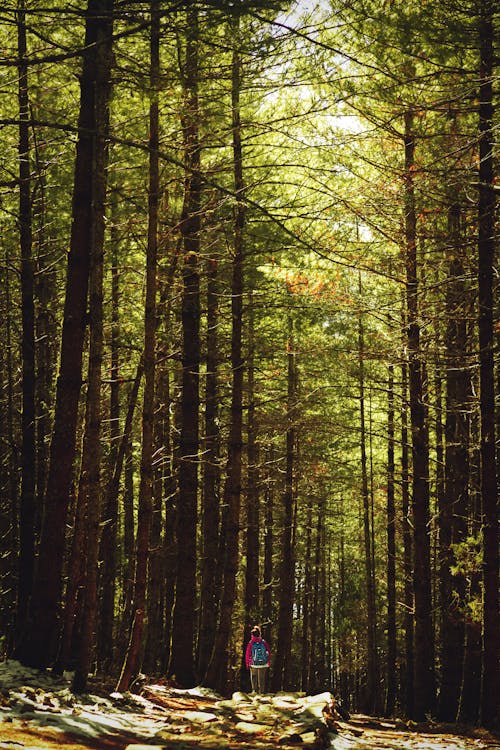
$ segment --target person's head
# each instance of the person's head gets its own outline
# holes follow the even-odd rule
[[[261,634],[259,626],[255,625],[256,626],[253,626],[251,633],[253,637],[260,637]]]

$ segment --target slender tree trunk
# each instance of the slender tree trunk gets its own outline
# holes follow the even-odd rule
[[[149,181],[148,204],[148,236],[146,262],[146,278],[144,340],[144,388],[142,418],[142,442],[136,546],[136,556],[133,603],[133,620],[128,647],[117,687],[118,692],[127,690],[140,665],[140,647],[144,626],[149,555],[150,532],[152,516],[152,467],[154,431],[155,380],[156,288],[158,231],[159,177],[159,114],[158,99],[160,72],[160,0],[151,0],[150,7],[151,21],[150,44],[150,95],[149,118]]]
[[[366,451],[365,401],[364,337],[362,316],[360,311],[358,325],[359,391],[361,467],[361,493],[363,500],[363,525],[365,548],[366,619],[366,629],[367,675],[365,712],[374,713],[377,696],[376,627],[375,597],[373,568],[373,559],[370,510],[370,499],[368,487],[368,475]],[[359,281],[359,293],[360,305],[362,292],[360,274]]]
[[[412,498],[414,545],[415,647],[414,718],[422,721],[428,712],[433,713],[435,708],[436,689],[435,685],[430,553],[429,458],[429,442],[424,399],[424,369],[420,341],[415,198],[413,181],[415,142],[413,131],[413,112],[407,111],[405,115],[405,224],[406,246],[406,287],[408,320],[409,384],[413,465]]]
[[[74,517],[73,533],[68,565],[68,579],[65,592],[64,608],[62,616],[62,633],[58,652],[53,670],[56,675],[62,675],[64,670],[68,668],[73,644],[73,636],[75,629],[79,598],[84,585],[86,529],[87,505],[87,495],[81,487],[77,493]],[[83,470],[80,476],[80,484],[83,484]]]
[[[302,637],[301,660],[302,669],[301,674],[301,689],[306,692],[309,690],[310,680],[310,649],[311,639],[310,635],[311,629],[311,607],[310,598],[312,587],[312,578],[311,574],[312,570],[311,560],[312,542],[312,523],[313,501],[313,494],[311,491],[309,495],[307,511],[306,533],[304,563],[304,572],[302,618]]]
[[[271,475],[269,475],[266,482],[264,494],[265,522],[264,547],[263,573],[262,588],[262,621],[267,624],[272,622],[273,602],[273,585],[272,587],[274,569],[273,564],[274,538],[274,494]],[[273,454],[271,450],[269,464],[273,465]]]
[[[480,66],[479,111],[479,190],[478,213],[479,240],[478,251],[479,301],[480,395],[481,429],[481,481],[483,528],[483,661],[481,697],[481,721],[484,726],[495,727],[500,724],[500,708],[498,698],[500,691],[499,653],[500,649],[499,594],[499,549],[498,504],[495,433],[495,390],[494,377],[493,282],[495,255],[495,231],[494,114],[493,95],[494,51],[493,0],[481,0],[479,22]]]
[[[36,347],[35,358],[37,367],[36,374],[36,436],[37,448],[36,469],[35,536],[39,540],[44,508],[48,461],[48,443],[52,422],[54,381],[56,353],[54,342],[57,337],[54,311],[57,291],[57,276],[54,264],[54,252],[51,248],[51,243],[47,241],[46,216],[47,208],[46,185],[46,167],[42,158],[43,140],[39,143],[36,130],[32,130],[37,173],[37,187],[38,197],[33,203],[33,218],[37,251],[37,260],[35,276],[36,316]]]
[[[318,502],[316,509],[317,517],[316,524],[314,546],[314,558],[312,576],[312,603],[310,617],[310,634],[309,665],[308,669],[309,677],[307,691],[313,693],[317,693],[320,689],[320,685],[318,665],[320,658],[320,653],[321,645],[318,638],[320,626],[320,591],[321,569],[322,516],[322,503]]]
[[[164,649],[162,637],[164,605],[164,574],[164,546],[162,537],[163,527],[163,485],[162,478],[163,468],[161,460],[153,475],[153,487],[152,491],[153,505],[151,524],[150,545],[150,552],[147,589],[148,593],[147,604],[147,634],[143,664],[144,673],[155,675],[160,673],[160,662]],[[164,444],[163,415],[157,398],[155,414],[155,456],[161,456]],[[156,389],[157,394],[161,392],[162,378],[160,373]]]
[[[95,166],[99,158],[98,150],[105,147],[104,134],[97,129],[104,122],[98,115],[97,102],[109,87],[109,72],[106,68],[106,56],[101,53],[109,38],[109,19],[112,8],[112,0],[89,0],[86,13],[86,34],[83,54],[83,68],[80,84],[81,90],[80,111],[72,211],[73,217],[67,275],[60,362],[56,393],[55,417],[50,452],[47,495],[52,501],[47,505],[42,525],[38,563],[26,636],[19,645],[17,655],[24,664],[44,669],[54,657],[57,639],[67,512],[75,452],[77,415],[81,385],[83,352],[92,234],[94,223],[94,184],[96,177]]]
[[[405,650],[404,673],[404,704],[407,717],[413,715],[414,697],[414,612],[413,583],[412,523],[410,518],[409,463],[408,420],[408,387],[407,364],[403,359],[401,366],[401,385],[402,401],[401,424],[401,492],[402,500],[401,504],[402,520],[403,559],[404,617],[404,634]]]
[[[101,577],[100,584],[100,617],[98,639],[98,655],[100,670],[109,671],[113,662],[115,603],[117,568],[118,520],[118,492],[105,493],[103,506],[100,554]],[[111,331],[111,362],[110,371],[109,430],[110,447],[108,461],[109,475],[112,476],[116,465],[120,439],[120,388],[119,345],[120,327],[119,312],[120,290],[120,276],[118,266],[118,239],[116,225],[116,210],[117,192],[112,190],[111,195]]]
[[[387,646],[386,679],[387,680],[385,706],[385,716],[391,716],[394,712],[396,697],[397,641],[396,616],[396,522],[395,499],[395,469],[394,446],[395,440],[394,417],[394,366],[390,362],[388,372],[388,423],[387,427],[388,439],[387,462]]]
[[[179,488],[177,510],[177,562],[175,602],[173,611],[171,653],[168,671],[184,687],[195,685],[194,644],[196,621],[196,555],[199,449],[199,379],[200,353],[200,288],[199,273],[201,184],[200,167],[198,88],[199,69],[198,52],[198,12],[194,2],[190,2],[187,10],[186,53],[184,76],[184,112],[182,120],[186,169],[181,229],[184,251],[182,307],[182,360],[183,364],[182,379],[180,442],[179,451]]]
[[[290,687],[289,683],[293,624],[292,619],[293,609],[295,567],[293,543],[294,473],[295,444],[296,440],[295,422],[296,378],[295,347],[292,318],[289,312],[288,319],[287,360],[287,381],[288,385],[287,404],[286,459],[284,496],[283,501],[283,515],[280,545],[281,553],[281,562],[279,574],[280,591],[279,596],[277,646],[274,667],[272,677],[272,689],[276,692]]]
[[[467,318],[467,289],[465,279],[465,271],[461,257],[463,244],[460,228],[461,211],[459,202],[455,200],[449,210],[450,255],[446,299],[447,314],[446,349],[446,416],[445,497],[440,512],[440,536],[441,672],[441,683],[438,707],[438,716],[442,721],[456,721],[462,680],[465,639],[465,578],[462,572],[452,573],[453,568],[457,563],[453,550],[455,545],[465,542],[467,534],[467,526],[469,475],[469,430],[470,376],[468,371]]]
[[[14,393],[15,387],[14,381],[15,361],[13,355],[13,328],[11,296],[11,263],[6,242],[5,257],[4,283],[5,299],[5,349],[2,354],[5,358],[5,381],[2,386],[5,393],[5,467],[6,475],[5,488],[6,492],[5,519],[4,554],[1,559],[2,569],[5,565],[4,592],[5,600],[3,610],[8,653],[12,653],[12,649],[15,644],[15,626],[16,588],[18,569],[17,549],[18,529],[18,484],[19,458],[15,435],[14,417],[16,412],[14,406],[16,402]]]
[[[350,651],[348,648],[345,628],[342,628],[339,640],[339,691],[343,705],[348,709],[350,708],[352,691],[351,691],[349,678],[352,673],[352,669],[349,663],[350,657]],[[346,578],[345,571],[346,567],[345,558],[345,540],[344,525],[342,525],[340,530],[339,547],[339,591],[338,595],[339,607],[338,618],[341,623],[344,614],[346,601]],[[344,500],[341,496],[339,504],[339,509],[340,517],[344,518]]]
[[[231,343],[232,388],[231,399],[231,413],[226,475],[224,489],[224,503],[227,508],[226,544],[224,564],[223,587],[218,628],[214,649],[206,677],[207,684],[224,693],[229,683],[229,651],[226,646],[230,641],[233,610],[236,598],[236,578],[238,570],[241,495],[243,424],[243,376],[244,372],[242,354],[243,304],[244,273],[243,262],[243,236],[245,216],[242,148],[240,110],[241,66],[238,50],[234,47],[232,57],[232,119],[234,183],[237,200],[234,227],[234,252],[232,266],[231,301],[232,322]],[[239,26],[235,28],[235,37],[238,45]]]
[[[479,720],[481,683],[482,645],[481,620],[471,612],[470,606],[466,611],[465,653],[463,663],[463,669],[460,700],[458,712],[458,720],[465,724],[475,724]],[[475,446],[470,455],[469,463],[470,495],[471,503],[469,525],[468,531],[471,537],[477,540],[476,549],[479,553],[481,533],[481,499],[480,480],[481,472],[479,424],[479,417],[478,410],[474,410],[471,420],[470,443]],[[481,571],[477,569],[471,572],[467,594],[468,602],[481,600]]]
[[[320,564],[320,586],[319,609],[318,657],[317,664],[318,684],[320,688],[325,685],[329,685],[327,669],[327,655],[328,651],[327,646],[327,581],[326,558],[327,552],[326,533],[325,514],[326,510],[324,496],[321,500],[321,512],[322,516],[320,548],[321,557]]]
[[[22,636],[26,623],[33,582],[35,554],[35,495],[36,465],[35,420],[35,324],[34,301],[34,279],[32,253],[32,216],[30,159],[27,47],[25,17],[25,0],[18,0],[17,18],[18,38],[18,95],[20,123],[19,128],[19,219],[21,258],[22,336],[22,406],[21,491],[19,517],[19,559],[17,621],[16,629],[18,637]]]
[[[105,207],[107,188],[107,174],[108,158],[107,137],[109,130],[109,115],[108,104],[111,90],[104,88],[96,94],[96,121],[99,138],[103,142],[97,144],[94,171],[93,204],[94,210],[94,222],[90,264],[89,305],[90,335],[86,422],[84,440],[84,455],[88,453],[83,463],[88,472],[84,485],[87,498],[86,535],[86,563],[83,617],[80,646],[73,681],[73,691],[80,694],[86,690],[88,676],[94,656],[94,640],[97,616],[98,598],[97,593],[101,511],[101,399],[103,344],[103,306]],[[113,5],[109,5],[107,19],[108,23],[106,44],[102,46],[102,57],[99,64],[102,68],[98,75],[103,75],[108,84],[112,62]]]
[[[219,541],[219,526],[220,514],[219,503],[220,481],[220,430],[218,424],[218,311],[218,272],[216,259],[210,259],[208,263],[206,366],[204,462],[202,518],[202,544],[199,641],[198,656],[198,671],[201,676],[205,675],[215,640],[217,622],[218,600],[213,571],[214,561],[217,557]]]
[[[116,651],[121,654],[126,650],[131,626],[133,620],[132,609],[132,602],[134,582],[134,542],[135,538],[134,519],[134,479],[135,469],[131,437],[124,444],[124,480],[123,503],[123,543],[122,592],[119,609],[120,613],[119,638]]]
[[[246,676],[246,666],[244,662],[246,644],[250,637],[252,626],[261,622],[259,575],[259,567],[260,531],[259,520],[261,511],[260,502],[258,458],[256,413],[255,404],[255,373],[254,369],[255,347],[254,334],[255,322],[253,293],[251,289],[249,296],[248,311],[247,389],[248,393],[247,444],[248,470],[247,490],[245,494],[246,510],[246,528],[245,551],[246,564],[245,575],[245,622],[244,637],[242,647],[242,674]]]

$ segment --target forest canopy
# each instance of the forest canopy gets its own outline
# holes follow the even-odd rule
[[[257,623],[272,650],[269,690],[332,691],[348,709],[498,727],[500,628],[498,610],[498,291],[496,222],[498,103],[498,11],[493,0],[443,0],[439,3],[251,0],[90,0],[65,4],[44,0],[6,0],[0,12],[0,126],[1,328],[0,455],[0,651],[29,667],[73,672],[73,691],[85,692],[90,674],[109,674],[126,691],[139,673],[165,676],[183,688],[202,684],[225,694],[250,685],[243,657],[252,628]]]

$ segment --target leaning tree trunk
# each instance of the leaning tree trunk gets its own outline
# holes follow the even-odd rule
[[[429,443],[424,396],[424,366],[420,340],[420,308],[418,294],[416,215],[413,175],[415,168],[415,137],[413,131],[413,113],[408,110],[405,114],[405,178],[406,295],[408,322],[407,328],[409,361],[408,365],[413,466],[412,497],[414,548],[414,569],[413,573],[415,620],[415,652],[414,719],[423,720],[428,712],[434,712],[436,695],[434,662],[434,638],[433,631],[430,550]]]
[[[17,620],[16,629],[18,637],[22,636],[28,615],[28,607],[33,584],[35,553],[35,488],[36,466],[35,427],[35,322],[34,299],[34,278],[32,252],[32,223],[29,124],[28,75],[25,6],[24,0],[19,0],[17,13],[18,43],[18,56],[19,146],[19,219],[21,259],[22,333],[22,403],[21,492],[19,514],[19,559]]]
[[[237,199],[234,227],[234,251],[232,267],[231,300],[232,321],[231,344],[232,387],[231,398],[231,411],[226,474],[223,501],[227,508],[223,585],[218,628],[211,660],[207,669],[206,683],[224,693],[229,685],[230,654],[227,645],[230,641],[233,610],[236,598],[236,583],[238,570],[242,464],[243,390],[242,332],[244,271],[243,266],[243,235],[245,215],[243,170],[240,111],[241,67],[239,53],[235,47],[232,59],[232,118],[234,182]]]
[[[481,0],[479,24],[480,59],[479,120],[479,190],[478,213],[479,240],[478,249],[479,303],[480,395],[481,429],[481,481],[483,528],[483,660],[481,703],[481,721],[484,726],[496,727],[500,721],[500,708],[498,699],[500,688],[499,654],[500,650],[499,585],[498,505],[495,434],[494,340],[493,317],[493,281],[495,257],[495,233],[494,112],[493,97],[494,49],[493,0]]]
[[[184,76],[184,111],[182,122],[186,170],[181,227],[184,253],[182,305],[182,380],[177,513],[177,561],[175,601],[172,620],[171,652],[168,673],[175,676],[180,684],[187,687],[195,685],[194,643],[196,623],[196,600],[198,492],[200,331],[200,287],[199,272],[201,184],[200,167],[198,88],[199,67],[198,56],[198,12],[194,2],[190,2],[187,10],[186,53]]]
[[[52,500],[46,506],[41,533],[37,570],[35,578],[27,631],[18,648],[17,655],[24,664],[44,669],[53,659],[57,642],[67,513],[75,452],[77,419],[82,373],[82,360],[87,309],[87,298],[92,240],[92,229],[95,225],[94,188],[96,178],[95,165],[99,160],[99,150],[105,148],[104,134],[98,131],[105,121],[99,116],[97,102],[103,102],[109,87],[109,58],[101,53],[109,40],[112,0],[88,0],[82,75],[80,81],[80,111],[72,210],[72,223],[67,272],[59,373],[57,383],[54,424],[51,443],[46,495]]]
[[[118,691],[128,690],[132,678],[138,669],[140,660],[140,648],[144,628],[151,520],[152,516],[152,466],[154,431],[156,301],[157,248],[158,242],[159,168],[158,150],[159,146],[159,113],[158,96],[160,77],[160,0],[151,0],[150,65],[149,149],[148,235],[146,261],[146,282],[144,336],[144,387],[142,417],[142,443],[136,543],[136,556],[133,603],[133,619],[128,647],[117,687]]]

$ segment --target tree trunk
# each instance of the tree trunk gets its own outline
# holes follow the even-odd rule
[[[413,131],[413,113],[407,110],[405,117],[405,223],[406,249],[406,293],[408,324],[408,345],[409,361],[408,365],[413,465],[412,498],[414,545],[414,568],[415,644],[414,719],[423,720],[428,712],[433,713],[435,708],[434,638],[433,632],[430,553],[429,463],[429,442],[424,399],[424,368],[420,340],[416,230],[416,216],[414,186],[413,182],[415,142]]]
[[[83,617],[80,646],[72,686],[75,693],[85,692],[93,658],[98,602],[97,590],[101,511],[101,396],[103,345],[103,306],[105,207],[107,188],[108,145],[109,121],[110,75],[112,61],[113,5],[111,0],[106,10],[105,42],[100,47],[97,78],[108,83],[97,91],[95,100],[97,137],[93,182],[93,220],[89,288],[89,311],[90,333],[86,420],[84,439],[84,454],[89,453],[83,464],[88,471],[85,484],[87,514],[86,521],[86,561]]]
[[[87,502],[87,495],[82,488],[77,491],[75,507],[72,538],[68,566],[68,579],[65,592],[64,608],[62,616],[62,632],[58,652],[53,670],[56,675],[62,675],[65,670],[69,668],[78,608],[78,600],[84,585],[85,557]],[[80,483],[83,484],[83,469],[80,474]]]
[[[494,50],[493,0],[481,0],[479,8],[480,79],[479,96],[479,185],[478,218],[479,235],[478,244],[480,387],[481,439],[481,482],[483,530],[483,662],[481,700],[481,721],[484,726],[497,727],[500,721],[500,708],[498,700],[500,689],[499,653],[500,647],[499,596],[499,549],[498,508],[495,432],[494,341],[493,318],[493,281],[495,257],[495,231],[494,114],[493,96]]]
[[[370,500],[368,482],[366,446],[365,409],[364,345],[364,335],[362,314],[360,311],[358,323],[358,355],[359,377],[360,439],[362,485],[361,490],[363,505],[364,555],[367,617],[366,628],[367,673],[366,696],[364,710],[368,713],[374,713],[378,697],[378,686],[376,648],[376,616],[372,540],[370,510]],[[361,306],[362,294],[361,275],[359,275],[359,298]]]
[[[110,670],[113,662],[115,603],[117,568],[118,522],[118,492],[106,493],[103,506],[100,551],[101,578],[100,583],[100,598],[101,602],[98,641],[99,668],[106,672]],[[109,474],[112,478],[117,461],[120,439],[120,383],[119,348],[120,326],[119,314],[120,282],[118,251],[119,244],[116,225],[116,214],[117,192],[112,190],[110,198],[111,202],[111,351],[109,417],[109,436],[110,444],[108,462]]]
[[[159,178],[159,118],[158,95],[160,79],[160,0],[151,0],[150,7],[151,21],[150,44],[150,95],[149,118],[149,167],[148,222],[144,334],[144,387],[142,417],[142,441],[136,546],[136,556],[133,603],[133,620],[128,647],[117,687],[118,692],[127,690],[133,677],[140,665],[140,648],[144,625],[149,554],[150,532],[152,516],[152,466],[154,431],[155,382],[156,289],[158,230]]]
[[[269,474],[266,481],[264,493],[265,523],[264,546],[263,574],[262,587],[262,619],[263,623],[270,624],[273,619],[273,581],[274,569],[273,562],[274,540],[274,499],[273,474]],[[269,464],[273,468],[273,453],[270,449]]]
[[[463,238],[460,231],[461,215],[460,204],[456,199],[450,207],[448,224],[450,246],[448,280],[446,295],[447,320],[446,341],[446,416],[445,495],[444,502],[440,510],[440,562],[441,650],[441,682],[438,707],[438,717],[444,721],[456,721],[462,680],[462,674],[465,640],[465,577],[461,571],[453,574],[452,570],[456,563],[453,546],[464,542],[467,535],[467,525],[469,474],[469,423],[468,410],[471,397],[467,337],[467,290],[462,259]]]
[[[150,545],[147,592],[147,633],[143,665],[143,671],[149,675],[156,675],[161,673],[160,663],[164,648],[163,638],[164,590],[164,546],[162,537],[163,527],[163,483],[162,478],[163,468],[161,460],[153,475],[153,487],[152,492],[153,504],[151,524]],[[164,438],[162,412],[157,400],[155,414],[155,455],[160,456],[164,445]],[[161,375],[156,390],[158,394]]]
[[[404,590],[404,634],[405,650],[404,673],[404,703],[406,715],[412,717],[414,704],[414,621],[413,612],[414,608],[413,583],[412,525],[410,515],[409,468],[408,419],[408,409],[407,405],[408,391],[407,362],[403,360],[401,366],[401,385],[402,401],[401,428],[401,473],[402,519]]]
[[[233,610],[236,598],[236,578],[238,570],[242,464],[243,392],[242,330],[244,273],[243,264],[243,235],[245,216],[245,207],[242,199],[244,191],[240,111],[241,67],[238,50],[234,47],[232,57],[232,119],[234,183],[237,200],[234,227],[234,252],[232,266],[231,301],[232,322],[231,343],[232,388],[231,397],[231,412],[226,474],[223,501],[227,508],[226,542],[220,615],[214,650],[207,670],[206,683],[224,693],[229,683],[229,652],[227,645],[230,641]],[[239,29],[235,27],[236,45]]]
[[[312,572],[311,558],[312,548],[312,530],[313,494],[311,491],[308,498],[304,563],[303,588],[302,622],[301,675],[301,689],[305,692],[309,691],[310,679],[310,659],[311,637],[311,608]]]
[[[394,366],[390,362],[388,370],[388,399],[387,436],[388,440],[387,457],[387,646],[385,716],[391,716],[394,712],[396,696],[397,642],[396,615],[396,523],[395,500],[395,469],[394,446],[395,441],[394,426]]]
[[[318,639],[320,627],[320,591],[321,569],[322,552],[321,548],[322,540],[322,515],[323,511],[321,502],[317,502],[316,511],[317,515],[314,545],[314,560],[312,568],[312,603],[310,615],[310,631],[309,664],[308,671],[309,675],[307,691],[313,694],[318,693],[321,689],[318,665],[320,660],[321,644]]]
[[[285,484],[283,500],[283,510],[280,546],[281,554],[281,562],[279,574],[279,600],[277,644],[275,660],[272,676],[272,687],[273,691],[285,690],[290,688],[289,680],[291,656],[293,623],[292,618],[295,581],[295,567],[293,543],[294,475],[295,441],[296,443],[295,422],[296,379],[295,346],[293,331],[293,321],[289,312],[288,317],[287,357],[287,416]]]
[[[207,301],[206,376],[204,458],[202,520],[202,544],[199,641],[198,652],[198,672],[201,677],[205,675],[214,644],[217,624],[218,600],[213,571],[214,560],[216,560],[219,542],[219,524],[220,514],[219,503],[220,481],[220,430],[218,424],[218,313],[218,300],[217,261],[211,257],[208,262]]]
[[[36,392],[35,396],[37,413],[36,420],[36,468],[35,537],[39,540],[44,508],[48,461],[48,443],[52,423],[56,350],[54,343],[57,337],[55,315],[55,304],[57,292],[57,275],[55,267],[55,252],[47,235],[46,222],[47,218],[46,175],[47,166],[42,159],[42,150],[45,146],[44,140],[38,141],[36,131],[33,132],[33,139],[37,173],[37,199],[33,201],[33,215],[34,237],[37,249],[37,259],[35,275],[36,316],[35,331],[36,348],[35,357],[37,367],[36,372]]]
[[[16,549],[18,512],[17,503],[18,498],[17,493],[18,459],[14,439],[14,428],[13,419],[14,415],[13,400],[14,381],[13,374],[12,317],[10,269],[11,265],[6,246],[4,266],[1,272],[2,290],[5,294],[2,309],[4,315],[5,345],[0,352],[1,372],[5,374],[2,384],[2,392],[6,395],[1,400],[0,424],[4,426],[0,443],[0,471],[1,487],[5,489],[5,496],[2,501],[0,519],[0,531],[4,553],[0,557],[0,572],[3,591],[2,607],[0,615],[2,626],[2,631],[7,637],[6,641],[7,653],[12,653],[12,642],[15,637],[15,605],[17,565]]]
[[[242,674],[246,677],[246,666],[244,662],[245,648],[250,636],[252,626],[261,622],[259,574],[260,529],[259,522],[261,510],[260,502],[257,432],[255,401],[255,372],[254,368],[255,350],[254,332],[255,324],[253,290],[249,293],[248,310],[247,388],[248,394],[247,443],[248,476],[247,489],[245,494],[246,514],[246,527],[245,550],[246,565],[245,574],[245,620],[244,637],[242,647]]]
[[[81,385],[83,352],[92,233],[94,225],[94,186],[96,178],[95,165],[99,160],[99,150],[105,147],[104,133],[97,131],[104,121],[99,115],[96,101],[102,101],[109,88],[109,60],[101,59],[103,46],[107,45],[109,32],[109,18],[113,0],[89,0],[86,13],[86,31],[82,75],[80,80],[81,98],[72,210],[72,223],[67,273],[59,374],[57,384],[54,424],[50,452],[47,495],[52,501],[47,504],[42,526],[37,569],[26,637],[20,643],[17,654],[23,664],[44,669],[54,657],[58,633],[64,547],[69,494],[75,453],[77,416]]]
[[[173,611],[171,652],[168,673],[175,676],[181,686],[188,687],[195,685],[194,645],[196,609],[196,551],[198,490],[199,416],[200,318],[200,289],[199,272],[201,183],[200,164],[198,90],[199,65],[198,58],[198,12],[194,3],[190,3],[187,10],[186,53],[184,76],[184,111],[182,122],[186,171],[181,225],[184,253],[182,305],[182,382],[179,460],[179,487],[177,509],[177,562],[175,602]]]
[[[478,723],[480,708],[482,645],[481,620],[471,612],[470,606],[466,611],[465,636],[465,649],[458,718],[461,723],[472,725]],[[481,530],[481,502],[480,479],[481,471],[479,425],[479,417],[478,410],[474,410],[471,420],[470,444],[476,446],[471,452],[469,461],[470,499],[470,508],[469,531],[471,537],[477,540],[476,549],[479,553]],[[481,600],[481,571],[477,568],[471,572],[467,594],[468,602]]]
[[[18,40],[18,70],[19,134],[19,221],[21,256],[22,338],[22,405],[21,492],[19,514],[19,565],[17,603],[17,638],[22,637],[26,623],[33,584],[35,553],[35,501],[36,459],[35,428],[35,323],[34,300],[34,278],[32,254],[32,218],[29,127],[28,75],[25,6],[25,0],[18,0],[17,18]]]

